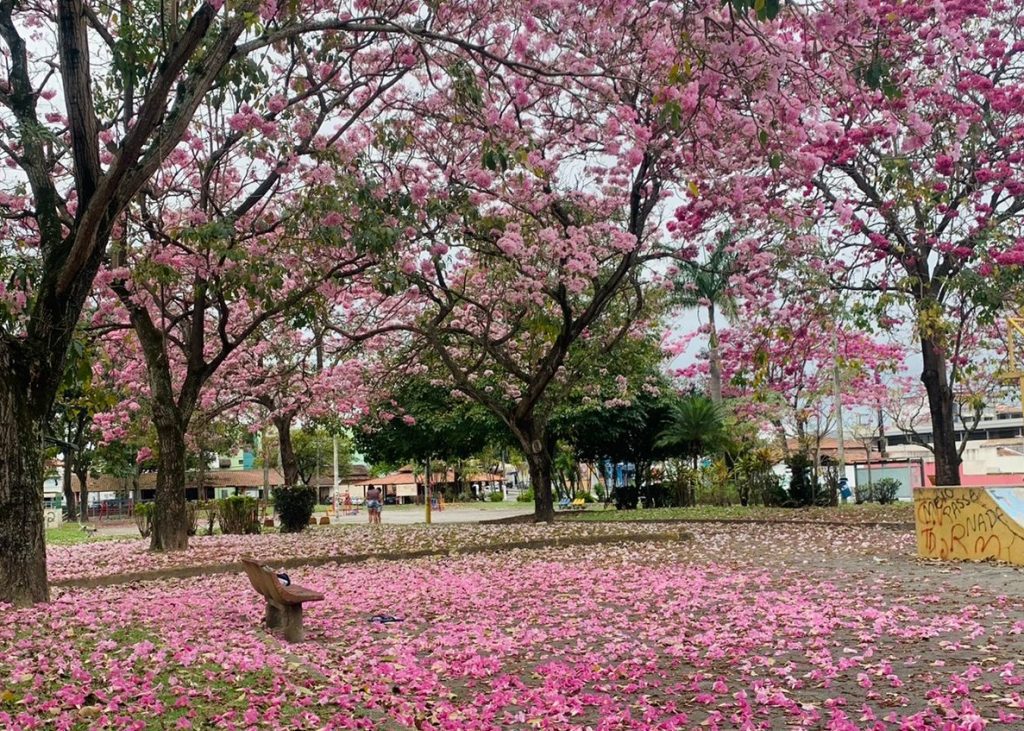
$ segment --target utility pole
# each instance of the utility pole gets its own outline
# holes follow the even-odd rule
[[[879,440],[879,446],[880,458],[884,463],[888,458],[887,440],[886,438],[884,424],[884,418],[882,409],[879,405],[877,409],[877,417]]]
[[[267,428],[265,424],[261,431],[261,447],[263,454],[263,500],[269,499],[269,450],[267,440]]]
[[[333,514],[337,516],[338,505],[339,477],[338,450],[338,444],[337,435],[333,435],[333,483],[332,494]]]
[[[431,480],[432,476],[431,463],[431,459],[428,454],[425,467],[425,483],[424,487],[425,507],[425,521],[429,526],[432,522],[431,503]]]
[[[843,421],[841,399],[838,341],[837,335],[833,333],[832,341],[834,354],[833,361],[833,386],[834,408],[836,417],[838,446],[837,451],[837,482],[845,476],[845,451]]]

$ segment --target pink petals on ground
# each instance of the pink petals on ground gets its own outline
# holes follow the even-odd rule
[[[692,541],[585,546],[294,568],[293,579],[327,594],[325,601],[306,608],[307,643],[287,645],[260,626],[263,605],[243,576],[229,574],[92,589],[59,590],[52,605],[8,612],[0,633],[0,728],[416,728],[430,730],[530,728],[575,730],[728,728],[929,729],[1013,728],[1023,721],[1024,602],[1010,590],[1017,572],[1005,567],[921,563],[911,556],[911,537],[889,529],[720,524],[694,526]],[[253,552],[269,558],[274,548],[319,553],[350,539],[341,533],[297,537],[261,536]],[[458,527],[436,532],[454,545],[520,535],[507,527]],[[249,550],[250,546],[198,539],[194,557],[212,561],[215,550]],[[379,544],[425,538],[431,531],[381,531]],[[367,621],[381,612],[403,620],[384,625]]]

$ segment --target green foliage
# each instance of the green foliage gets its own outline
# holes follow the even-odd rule
[[[881,91],[889,100],[895,100],[902,97],[902,92],[892,79],[890,65],[876,47],[870,59],[860,63],[854,67],[854,77],[868,88]]]
[[[532,487],[527,489],[520,492],[516,499],[519,502],[530,503],[534,502],[534,493]]]
[[[766,506],[782,506],[787,500],[787,495],[782,483],[782,478],[773,471],[773,467],[777,460],[773,450],[755,441],[750,441],[740,444],[735,457],[731,476],[741,505],[760,504]]]
[[[259,533],[260,529],[258,518],[258,503],[255,498],[244,496],[231,496],[218,501],[218,519],[222,533],[239,535]]]
[[[372,463],[403,464],[409,462],[419,462],[429,456],[451,461],[468,458],[482,450],[490,442],[509,438],[507,429],[491,414],[477,404],[452,397],[449,389],[433,385],[426,379],[408,379],[390,397],[405,414],[413,418],[416,423],[410,424],[400,417],[383,423],[378,416],[366,420],[356,432],[355,442],[361,453]]]
[[[619,510],[631,510],[636,509],[639,501],[639,491],[635,483],[631,483],[616,487],[613,492],[616,508]]]
[[[871,498],[880,504],[885,505],[895,502],[900,486],[900,482],[894,478],[886,477],[875,481],[869,488]]]
[[[685,397],[675,404],[672,410],[669,424],[658,437],[656,444],[670,456],[690,459],[695,467],[700,457],[714,453],[723,445],[725,437],[725,418],[722,408],[702,394],[692,394]]]
[[[730,281],[737,274],[738,264],[735,253],[731,250],[735,240],[733,231],[726,231],[717,237],[715,246],[704,262],[688,262],[684,263],[674,281],[674,293],[671,299],[674,303],[687,308],[707,307],[709,303],[728,317],[735,315],[736,309],[735,302],[730,293]]]
[[[710,465],[699,471],[700,478],[697,484],[696,497],[696,502],[700,504],[720,506],[728,506],[739,502],[738,493],[730,477],[729,472],[724,460],[717,459]]]
[[[446,70],[451,80],[456,102],[467,107],[478,109],[483,106],[483,91],[477,82],[476,76],[472,68],[466,63],[462,61],[455,61],[448,66]]]
[[[334,436],[326,429],[318,427],[309,429],[293,430],[291,436],[293,449],[301,481],[308,485],[318,472],[333,470],[333,460]],[[350,468],[353,450],[352,441],[347,434],[338,434],[338,452],[339,475],[346,476]]]
[[[688,465],[678,460],[673,460],[665,464],[668,469],[667,479],[664,483],[666,495],[666,506],[675,507],[688,507],[696,502],[697,485],[700,479],[699,470]]]
[[[796,506],[809,506],[814,504],[816,490],[813,483],[812,469],[813,463],[811,457],[804,451],[793,453],[787,458],[786,463],[791,473],[789,489],[789,497]]]
[[[303,485],[291,487],[286,486],[273,489],[274,507],[280,519],[282,533],[295,533],[303,531],[308,524],[317,502],[316,489]]]
[[[503,502],[504,498],[502,491],[498,490],[488,493],[487,499],[491,502]]]
[[[655,396],[642,392],[634,397],[627,406],[607,407],[600,405],[582,407],[569,405],[559,410],[552,419],[551,429],[579,461],[596,462],[608,460],[614,463],[640,463],[653,461],[662,457],[665,451],[658,446],[658,438],[669,422],[676,399],[669,395]]]
[[[206,524],[206,535],[213,535],[214,531],[214,527],[216,522],[219,510],[219,503],[215,500],[202,501],[198,504],[198,508],[205,512]]]
[[[753,10],[758,20],[763,21],[773,20],[778,16],[781,10],[781,0],[722,0],[722,7],[729,7],[738,14],[745,15],[751,10]]]

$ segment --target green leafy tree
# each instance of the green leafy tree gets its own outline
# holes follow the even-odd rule
[[[333,470],[334,446],[335,436],[324,426],[313,426],[293,431],[291,440],[298,474],[302,484],[309,485],[317,475],[321,475],[327,470]],[[346,475],[351,467],[352,451],[352,439],[348,434],[340,433],[337,437],[339,477]]]
[[[435,384],[424,378],[413,378],[401,383],[384,401],[402,414],[389,413],[390,418],[382,421],[379,410],[372,419],[365,419],[355,433],[355,443],[361,453],[372,463],[399,464],[422,461],[429,457],[451,460],[464,459],[481,452],[489,443],[507,441],[506,431],[497,419],[481,406],[471,401],[452,397],[450,389]]]
[[[659,444],[659,437],[669,423],[678,397],[664,386],[655,392],[643,391],[625,404],[606,406],[602,404],[583,407],[567,406],[557,412],[553,420],[553,427],[566,449],[571,451],[576,460],[604,465],[608,464],[629,463],[634,465],[637,490],[652,503],[656,500],[652,480],[652,465],[667,455],[667,450]],[[610,489],[612,480],[606,473],[605,477]]]

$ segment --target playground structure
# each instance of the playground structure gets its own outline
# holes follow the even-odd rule
[[[983,487],[947,487],[919,488],[914,490],[915,518],[918,552],[920,556],[930,558],[977,561],[996,560],[1024,566],[1024,486],[987,486]]]

